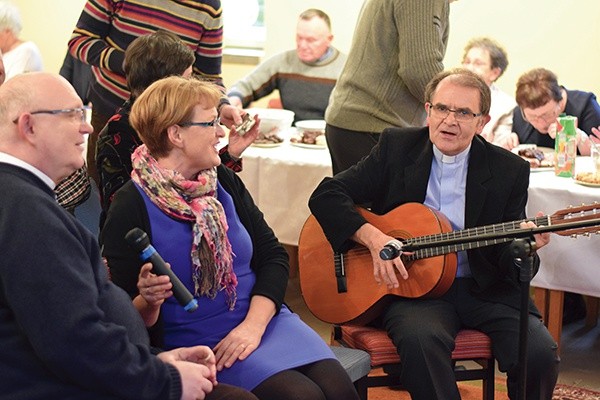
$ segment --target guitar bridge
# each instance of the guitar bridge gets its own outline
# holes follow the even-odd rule
[[[336,252],[334,254],[334,266],[337,284],[337,293],[347,293],[347,281],[345,273],[344,254]]]

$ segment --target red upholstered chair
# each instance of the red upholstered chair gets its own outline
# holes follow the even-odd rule
[[[268,101],[267,109],[268,108],[282,109],[283,108],[282,104],[281,99],[277,97],[278,98],[273,98]]]
[[[358,388],[361,399],[366,400],[368,387],[389,386],[401,386],[399,375],[401,361],[395,347],[385,331],[377,328],[348,324],[334,326],[334,340],[345,346],[366,351],[371,356],[371,368],[382,367],[383,375],[370,375],[364,380],[364,384]],[[465,328],[458,333],[455,349],[452,354],[452,359],[455,363],[461,361],[475,361],[466,366],[462,365],[455,369],[456,381],[483,380],[482,400],[494,400],[494,392],[495,360],[492,353],[490,338],[482,332]],[[471,364],[476,364],[472,369]]]

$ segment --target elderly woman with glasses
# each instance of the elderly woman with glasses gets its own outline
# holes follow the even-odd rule
[[[600,124],[600,107],[593,93],[576,90],[569,90],[559,84],[557,76],[553,72],[543,68],[537,68],[525,73],[517,80],[516,99],[518,105],[513,112],[513,131],[507,146],[510,150],[520,144],[535,144],[542,147],[549,147],[554,148],[554,137],[557,119],[562,114],[578,117],[577,145],[579,155],[590,155],[591,144],[589,139],[600,142],[600,132],[596,129]]]
[[[218,119],[219,89],[211,84],[183,77],[170,77],[155,82],[138,97],[131,110],[130,121],[144,143],[132,155],[133,166],[132,179],[117,192],[110,208],[101,238],[113,281],[129,293],[150,331],[154,344],[167,349],[194,344],[204,344],[214,349],[217,361],[218,381],[246,388],[262,399],[359,399],[345,371],[323,340],[283,304],[289,270],[287,254],[274,235],[239,178],[230,170],[221,165],[217,147],[224,134]],[[174,300],[169,277],[153,275],[149,265],[143,267],[138,254],[126,244],[123,238],[135,226],[148,233],[154,246],[199,303],[196,311],[189,313]]]

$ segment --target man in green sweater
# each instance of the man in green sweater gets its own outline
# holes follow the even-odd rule
[[[387,127],[400,127],[423,126],[425,122],[424,92],[427,84],[437,73],[443,70],[443,60],[446,50],[449,27],[449,4],[454,0],[426,0],[412,1],[390,0],[365,0],[355,31],[347,62],[332,93],[325,117],[327,123],[326,136],[331,157],[334,174],[349,168],[369,153],[378,140],[381,132]]]
[[[315,9],[309,9],[300,14],[296,31],[296,49],[283,52],[272,57],[260,65],[248,75],[233,85],[228,92],[230,103],[239,107],[247,107],[250,103],[268,95],[278,88],[283,108],[295,112],[295,121],[314,119],[323,119],[330,95],[333,88],[346,60],[346,56],[330,45],[333,39],[329,16],[321,10]]]

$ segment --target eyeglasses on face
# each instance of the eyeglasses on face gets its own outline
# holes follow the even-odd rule
[[[79,122],[83,123],[87,122],[87,113],[93,108],[89,106],[82,106],[84,107],[70,108],[63,108],[59,110],[39,110],[28,113],[32,115],[39,114],[47,114],[54,115],[71,114],[68,116],[78,118]],[[12,121],[16,124],[19,119],[19,116]]]
[[[79,122],[83,123],[87,123],[87,115],[89,110],[90,112],[91,107],[86,105],[78,108],[61,109],[49,110],[39,110],[28,113],[32,115],[39,114],[46,114],[55,115],[70,114],[70,116],[78,118]],[[12,121],[16,124],[19,118],[19,116]]]
[[[520,108],[522,116],[525,121],[532,122],[540,121],[541,122],[547,122],[552,121],[558,117],[559,113],[559,109],[560,105],[557,103],[555,108],[553,110],[549,111],[537,116],[531,115],[528,116],[522,108]]]
[[[182,127],[198,126],[203,127],[213,127],[215,128],[220,125],[220,117],[218,117],[214,119],[214,120],[206,122],[187,122],[176,124]]]
[[[473,119],[482,115],[482,113],[474,113],[469,109],[461,108],[455,109],[451,109],[445,105],[441,104],[433,104],[428,102],[430,113],[433,116],[437,118],[444,119],[452,112],[456,120],[460,122],[471,122]]]

